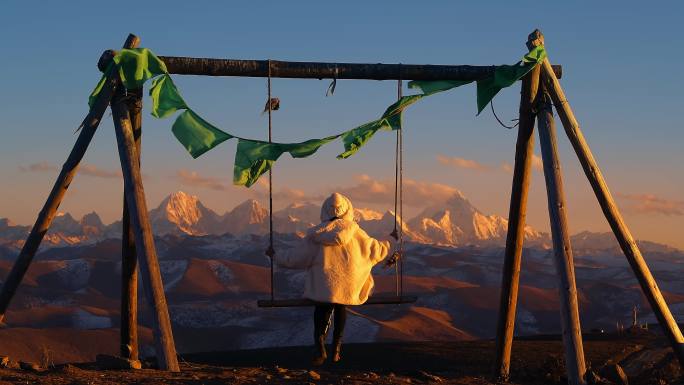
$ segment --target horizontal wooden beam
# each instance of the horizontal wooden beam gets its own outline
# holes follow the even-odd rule
[[[474,81],[482,79],[492,74],[494,66],[448,65],[383,64],[300,62],[270,60],[271,76],[277,78],[339,79],[394,80],[402,79],[407,80],[449,80]],[[268,77],[269,60],[244,60],[159,56],[165,63],[170,74],[185,75],[226,76],[251,77]],[[554,64],[553,68],[557,78],[562,77],[562,67]]]

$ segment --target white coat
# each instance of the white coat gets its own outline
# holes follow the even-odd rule
[[[355,222],[352,204],[348,198],[338,193],[334,193],[324,201],[321,210],[321,223],[308,231],[300,246],[277,254],[275,260],[278,265],[288,268],[297,268],[306,269],[304,297],[313,301],[349,305],[359,305],[366,302],[374,287],[374,282],[371,272],[372,267],[381,261],[389,254],[390,241],[379,241],[371,237]]]

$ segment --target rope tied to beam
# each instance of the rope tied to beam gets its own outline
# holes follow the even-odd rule
[[[501,119],[498,117],[496,113],[493,104],[493,100],[495,99],[490,100],[490,105],[492,113],[499,124],[503,127],[508,129],[512,129],[518,126],[519,124],[518,119],[511,119],[512,122],[516,122],[513,126],[509,126],[503,123]],[[533,112],[536,113],[536,111]]]
[[[336,63],[334,66],[334,76],[332,81],[328,87],[328,88],[326,92],[326,97],[331,96],[334,94],[336,87],[337,80],[338,76],[338,67]]]

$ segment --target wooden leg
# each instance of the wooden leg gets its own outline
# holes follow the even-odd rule
[[[172,371],[179,371],[169,314],[152,232],[147,209],[133,131],[123,92],[117,91],[112,100],[111,106],[124,181],[125,195],[130,216],[130,222],[134,234],[136,251],[139,256],[140,268],[145,293],[148,304],[152,307],[154,316],[154,334],[158,365],[160,369]]]
[[[654,313],[670,342],[682,368],[684,368],[684,337],[670,310],[637,245],[621,215],[597,163],[588,145],[560,84],[554,73],[549,60],[545,59],[542,69],[542,79],[552,99],[567,135],[577,155],[605,216],[621,247]]]
[[[124,192],[122,223],[122,281],[121,304],[120,349],[121,356],[134,360],[139,359],[138,348],[137,312],[138,280],[137,258],[135,246],[135,239],[126,202],[126,196]],[[138,165],[140,163],[141,150],[142,96],[142,89],[128,91],[128,106],[136,148]]]
[[[581,332],[573,258],[567,219],[567,211],[565,202],[561,168],[557,148],[554,119],[552,109],[551,101],[548,95],[543,95],[538,116],[538,127],[547,191],[548,205],[553,243],[554,258],[559,279],[559,288],[562,337],[564,346],[566,367],[569,385],[586,384],[585,378],[586,370]]]
[[[81,124],[81,130],[72,150],[62,168],[45,203],[36,220],[16,260],[3,285],[0,294],[0,323],[2,322],[8,307],[13,297],[54,218],[66,192],[77,172],[78,167],[92,139],[106,109],[119,82],[118,77],[111,77],[105,85],[90,111]],[[123,48],[135,48],[139,43],[139,39],[133,35],[129,35]]]
[[[497,326],[495,370],[494,374],[496,378],[504,381],[508,379],[510,368],[510,357],[514,332],[519,280],[526,214],[527,200],[531,174],[531,163],[534,147],[534,139],[533,135],[535,115],[533,109],[539,83],[540,70],[538,65],[522,79],[521,98],[519,116],[519,123],[509,215],[504,264],[502,275],[501,293]],[[531,42],[533,35],[527,41]]]

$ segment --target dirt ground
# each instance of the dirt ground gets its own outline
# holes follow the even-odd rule
[[[138,370],[100,370],[95,363],[79,363],[59,365],[42,370],[0,369],[0,384],[275,384],[408,384],[496,384],[490,376],[493,363],[494,342],[490,341],[469,341],[465,342],[447,342],[350,344],[344,346],[342,362],[313,368],[308,364],[312,351],[310,347],[286,347],[254,350],[190,354],[181,356],[181,373],[172,373],[146,368]],[[619,363],[629,379],[629,384],[684,384],[680,377],[679,367],[664,339],[650,334],[621,336],[601,335],[585,336],[585,355],[592,372],[598,375],[592,378],[594,382],[609,384],[610,368]],[[550,336],[515,341],[512,355],[511,384],[558,384],[565,383],[561,341],[556,337]],[[145,362],[144,367],[154,366],[152,362]]]

